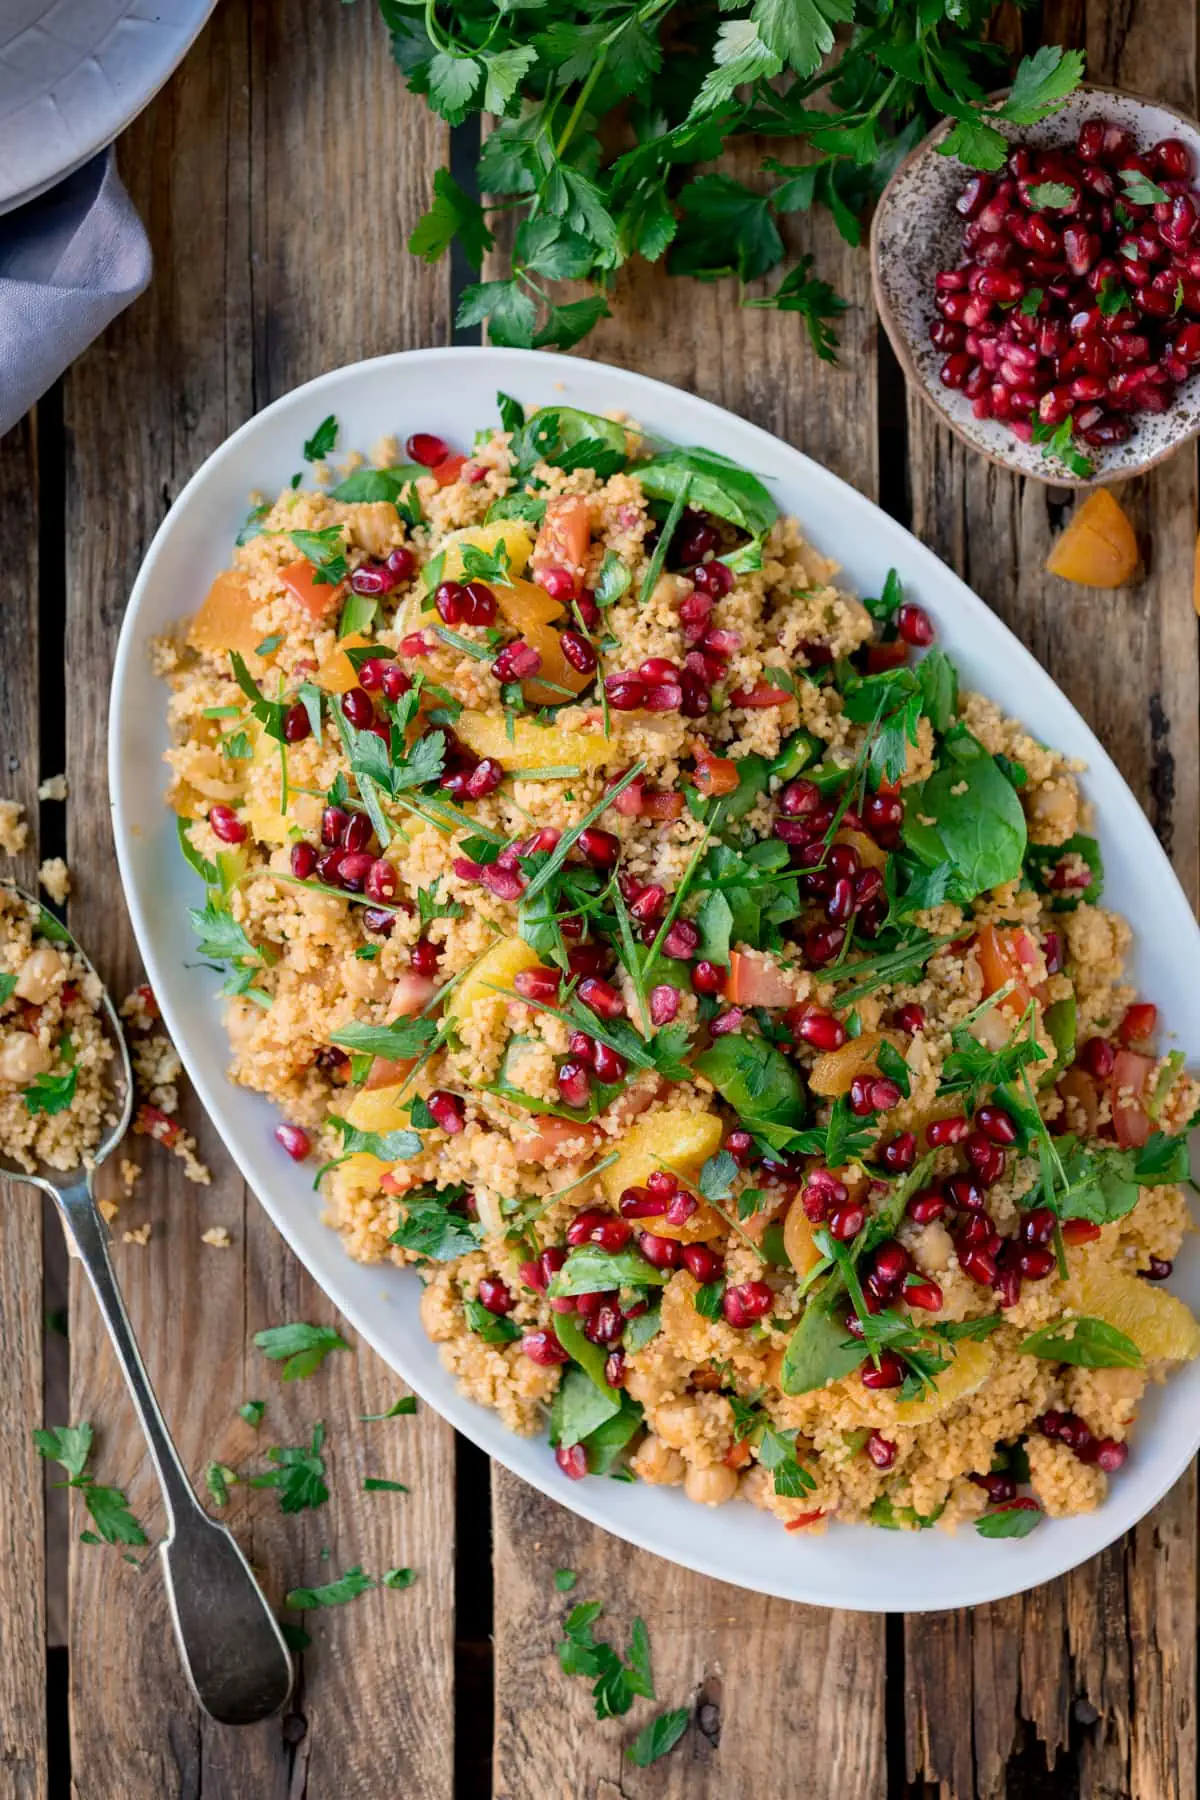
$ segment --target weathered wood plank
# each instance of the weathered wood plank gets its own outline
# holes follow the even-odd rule
[[[952,1629],[970,1635],[974,1653],[945,1660],[937,1654],[947,1626],[918,1616],[906,1622],[909,1773],[937,1783],[946,1800],[992,1800],[1005,1792],[1005,1761],[1017,1744],[1020,1719],[1030,1721],[1051,1766],[1076,1733],[1080,1800],[1130,1795],[1142,1800],[1195,1794],[1195,1477],[1191,1472],[1128,1539],[1066,1578],[1017,1601],[979,1609]],[[964,451],[915,399],[909,402],[912,525],[1007,621],[1093,725],[1147,811],[1193,902],[1200,896],[1200,760],[1196,632],[1190,601],[1190,570],[1196,530],[1196,460],[1190,451],[1119,492],[1150,552],[1145,579],[1113,595],[1084,590],[1046,576],[1042,568],[1051,540],[1064,521],[1066,495],[1011,479]],[[1089,5],[1084,33],[1091,77],[1195,109],[1195,17],[1189,10],[1162,0],[1135,10]],[[1048,41],[1077,39],[1083,15],[1066,3],[1045,19]],[[974,1718],[974,1759],[964,1724]],[[1011,1671],[1019,1656],[1019,1689]]]
[[[39,1194],[28,1186],[0,1182],[0,1338],[5,1348],[6,1376],[0,1387],[0,1464],[6,1475],[0,1486],[0,1781],[17,1800],[41,1800],[46,1793],[45,1656],[45,1583],[43,1471],[31,1439],[31,1428],[42,1421],[42,1212]],[[0,795],[25,806],[31,833],[28,849],[15,863],[5,857],[3,871],[31,892],[36,886],[39,752],[37,703],[38,589],[36,443],[32,416],[0,441],[0,542],[6,574],[0,609]]]
[[[221,9],[179,74],[122,145],[122,165],[153,239],[158,269],[152,290],[74,370],[68,384],[69,666],[94,672],[71,714],[73,920],[118,993],[138,975],[111,856],[104,775],[105,694],[125,594],[164,508],[201,460],[259,405],[325,367],[446,335],[446,280],[406,258],[396,190],[440,156],[442,128],[400,91],[377,19],[367,8],[299,13],[282,3],[251,8],[235,2]],[[385,1410],[400,1384],[368,1349],[333,1357],[314,1381],[285,1385],[251,1345],[256,1330],[291,1319],[336,1320],[235,1173],[214,1131],[185,1107],[215,1177],[208,1191],[185,1187],[161,1152],[141,1142],[146,1171],[125,1219],[153,1224],[147,1246],[116,1245],[130,1309],[182,1452],[197,1478],[210,1458],[259,1469],[271,1444],[302,1444],[323,1419],[332,1500],[325,1510],[284,1519],[275,1493],[237,1489],[228,1515],[276,1601],[288,1586],[324,1582],[356,1562],[373,1574],[406,1564],[419,1572],[411,1594],[378,1592],[318,1619],[289,1717],[249,1731],[226,1733],[196,1715],[175,1664],[159,1580],[92,1549],[75,1550],[72,1567],[72,1704],[78,1793],[143,1800],[174,1792],[220,1797],[396,1791],[449,1800],[452,1750],[452,1432],[432,1415],[366,1426],[359,1415]],[[148,1521],[155,1515],[147,1470],[106,1344],[82,1291],[72,1301],[74,1411],[103,1427],[102,1466]],[[363,1495],[366,1473],[408,1480],[410,1496]],[[267,1418],[257,1434],[235,1415],[243,1398],[266,1398]],[[228,1227],[231,1249],[204,1247],[199,1233],[211,1224]],[[348,120],[372,120],[372,156],[364,158]]]
[[[496,1467],[494,1474],[496,1702],[496,1793],[499,1800],[538,1800],[566,1789],[589,1800],[652,1793],[678,1800],[743,1800],[794,1791],[798,1779],[811,1800],[864,1800],[885,1791],[883,1619],[813,1610],[751,1595],[664,1564],[605,1535]],[[732,283],[706,287],[640,269],[619,281],[613,315],[584,345],[590,355],[635,368],[727,405],[815,455],[870,495],[876,491],[875,328],[867,297],[865,259],[849,253],[824,221],[805,224],[802,247],[815,248],[822,271],[855,303],[842,328],[843,364],[831,370],[814,359],[799,321],[767,312],[739,311]],[[582,1572],[576,1596],[604,1599],[608,1631],[625,1641],[632,1618],[641,1612],[650,1630],[660,1704],[693,1706],[693,1722],[679,1750],[645,1775],[623,1760],[620,1748],[632,1732],[596,1722],[586,1684],[564,1679],[552,1655],[564,1609],[552,1590],[551,1571],[563,1564]]]

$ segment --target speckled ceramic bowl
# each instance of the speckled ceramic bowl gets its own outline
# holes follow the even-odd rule
[[[964,221],[953,205],[970,172],[955,158],[936,153],[954,123],[946,120],[923,140],[896,171],[882,194],[870,231],[873,292],[883,325],[909,382],[964,441],[1002,467],[1059,487],[1081,487],[1121,480],[1154,465],[1200,431],[1200,377],[1194,376],[1179,389],[1173,407],[1163,414],[1131,414],[1132,434],[1125,444],[1094,453],[1095,474],[1082,480],[1046,457],[1038,446],[1021,442],[1001,421],[977,420],[964,393],[945,388],[938,377],[945,355],[930,343],[927,329],[935,316],[932,280],[937,269],[953,267],[960,259]],[[995,121],[1008,138],[1040,147],[1073,143],[1083,119],[1097,115],[1126,127],[1142,150],[1164,137],[1177,136],[1191,148],[1200,181],[1200,124],[1171,108],[1127,93],[1085,85],[1056,113],[1037,126],[1018,127]]]

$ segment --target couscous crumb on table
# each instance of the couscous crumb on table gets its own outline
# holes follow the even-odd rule
[[[197,615],[154,659],[171,688],[170,803],[205,897],[192,914],[203,957],[223,964],[232,1078],[278,1104],[281,1152],[319,1162],[329,1217],[353,1257],[415,1265],[423,1324],[465,1392],[523,1434],[548,1428],[561,1471],[677,1485],[703,1505],[743,1496],[797,1532],[851,1519],[910,1529],[972,1522],[984,1536],[1022,1536],[1044,1517],[1095,1508],[1122,1465],[1143,1387],[1200,1350],[1198,1323],[1164,1285],[1188,1224],[1186,1136],[1200,1093],[1125,975],[1129,927],[1102,906],[1103,866],[1075,766],[959,682],[929,619],[892,574],[879,598],[852,598],[755,477],[712,452],[649,445],[635,425],[555,407],[531,415],[502,395],[503,429],[482,432],[469,459],[424,432],[334,476],[257,505]]]

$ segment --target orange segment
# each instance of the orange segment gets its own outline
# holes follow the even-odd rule
[[[1200,1325],[1184,1302],[1175,1296],[1134,1276],[1126,1275],[1092,1256],[1085,1256],[1073,1270],[1063,1294],[1068,1303],[1082,1315],[1098,1318],[1130,1338],[1147,1359],[1192,1360],[1200,1351]]]
[[[358,685],[358,677],[350,660],[345,653],[347,649],[362,647],[370,641],[360,633],[352,632],[338,642],[335,648],[324,659],[317,670],[316,684],[329,693],[343,694]]]
[[[890,1042],[903,1053],[901,1044],[894,1033],[865,1031],[857,1038],[851,1039],[838,1050],[825,1053],[817,1058],[810,1073],[809,1086],[814,1093],[831,1098],[848,1093],[855,1078],[863,1074],[878,1075],[877,1053],[884,1042]]]
[[[934,1391],[925,1393],[911,1400],[899,1402],[895,1408],[896,1421],[911,1426],[924,1423],[936,1417],[954,1403],[980,1388],[988,1377],[994,1358],[993,1348],[986,1340],[978,1341],[967,1339],[956,1345],[950,1366],[934,1378]]]
[[[1054,545],[1045,565],[1048,572],[1076,584],[1104,588],[1114,588],[1129,582],[1137,566],[1138,552],[1136,537],[1129,518],[1107,487],[1100,487],[1083,501]]]
[[[246,575],[233,570],[225,570],[215,578],[202,605],[191,622],[187,642],[198,651],[221,654],[235,651],[242,655],[252,672],[257,673],[263,666],[262,660],[255,655],[255,647],[262,637],[253,622],[253,604]]]
[[[519,577],[514,577],[510,586],[497,584],[492,589],[500,614],[522,634],[528,633],[533,627],[546,624],[562,616],[564,608],[561,602],[552,598],[544,589]]]

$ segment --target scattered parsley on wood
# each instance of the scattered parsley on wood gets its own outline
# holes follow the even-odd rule
[[[400,1416],[416,1414],[417,1408],[417,1402],[415,1396],[403,1396],[384,1412],[371,1415],[360,1415],[361,1422],[377,1422]]]
[[[268,1458],[279,1466],[265,1473],[249,1477],[248,1485],[259,1488],[279,1489],[281,1509],[287,1515],[319,1507],[329,1499],[329,1490],[325,1480],[325,1466],[322,1454],[325,1432],[323,1422],[314,1426],[311,1442],[308,1446],[290,1447],[273,1447],[267,1451]]]
[[[122,1489],[98,1483],[87,1468],[94,1440],[94,1430],[90,1423],[84,1422],[76,1426],[38,1428],[33,1433],[34,1445],[40,1455],[61,1465],[66,1471],[67,1479],[55,1485],[77,1489],[81,1493],[88,1513],[96,1529],[81,1532],[81,1542],[144,1545],[149,1540],[132,1513]]]
[[[644,1727],[626,1750],[626,1757],[638,1767],[647,1767],[668,1753],[679,1742],[687,1728],[690,1716],[689,1708],[682,1707],[657,1716]]]
[[[270,1360],[283,1362],[282,1379],[286,1381],[306,1378],[316,1373],[331,1352],[351,1349],[334,1328],[302,1322],[297,1322],[266,1329],[255,1335],[254,1343]]]

